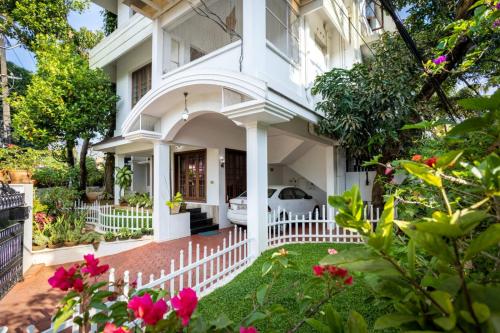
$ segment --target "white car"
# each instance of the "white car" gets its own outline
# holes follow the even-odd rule
[[[285,211],[285,215],[279,217],[286,219],[294,215],[307,215],[311,212],[319,211],[319,206],[316,200],[299,188],[290,186],[268,186],[268,212],[270,213],[279,209]],[[227,215],[228,220],[235,224],[247,226],[247,198],[246,191],[237,197],[230,200]]]

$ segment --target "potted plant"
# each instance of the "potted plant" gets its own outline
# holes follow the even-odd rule
[[[38,164],[39,156],[36,151],[30,148],[24,149],[15,145],[11,144],[4,148],[0,148],[0,164],[2,167],[2,179],[6,180],[11,183],[22,184],[32,184],[32,172],[37,164]]]
[[[109,231],[107,232],[106,232],[104,236],[104,240],[107,242],[111,242],[116,241],[117,236],[116,235],[116,234],[110,231]]]
[[[173,201],[168,200],[166,203],[166,204],[170,209],[171,214],[177,214],[181,211],[181,207],[184,205],[185,205],[183,197],[181,193],[179,192],[178,191],[172,200]]]
[[[120,204],[122,204],[122,199],[125,193],[125,189],[130,187],[131,185],[133,173],[131,169],[127,166],[125,166],[121,168],[118,167],[116,168],[115,181],[118,186],[119,186],[120,190]],[[122,190],[123,192],[123,196],[122,195]]]
[[[32,249],[33,251],[37,251],[42,250],[46,248],[49,240],[47,236],[46,236],[41,233],[35,233],[33,237]]]
[[[80,232],[77,230],[68,230],[66,233],[64,243],[64,245],[70,247],[70,246],[74,246],[78,244],[78,241],[80,237]]]
[[[127,228],[121,228],[118,234],[118,239],[122,240],[126,240],[130,238],[131,234],[129,229]]]
[[[55,233],[54,233],[49,237],[48,244],[48,248],[52,249],[59,248],[63,246],[64,239],[59,235]]]
[[[132,232],[131,237],[133,239],[140,239],[143,235],[141,231],[139,230]]]

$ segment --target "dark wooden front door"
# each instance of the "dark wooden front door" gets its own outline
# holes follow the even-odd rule
[[[226,202],[235,197],[246,191],[246,152],[237,150],[227,149],[225,151],[225,166],[226,188]]]
[[[175,166],[175,192],[179,192],[183,194],[184,200],[204,202],[206,201],[206,150],[195,150],[197,151],[192,151],[177,153],[174,154]]]

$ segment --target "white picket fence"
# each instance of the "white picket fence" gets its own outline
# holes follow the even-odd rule
[[[364,240],[356,231],[341,227],[337,225],[334,218],[338,212],[334,209],[323,205],[321,211],[317,210],[306,215],[295,215],[285,210],[278,209],[272,212],[269,217],[268,228],[268,246],[271,248],[285,244],[296,243],[317,243],[321,242],[340,243],[360,243]],[[366,205],[363,212],[364,218],[368,219],[374,228],[380,217],[380,210],[375,208],[371,205]]]
[[[119,232],[121,228],[126,228],[132,231],[140,230],[144,228],[148,229],[152,229],[152,214],[150,211],[143,208],[135,207],[125,207],[117,209],[109,205],[101,205],[97,202],[89,204],[78,201],[74,206],[75,209],[86,212],[86,222],[94,225],[97,232]]]
[[[207,246],[194,245],[190,241],[186,252],[181,249],[177,260],[171,259],[170,266],[160,270],[159,275],[152,274],[145,278],[142,272],[137,272],[133,278],[129,271],[124,271],[121,277],[118,277],[114,268],[109,269],[109,290],[116,291],[115,283],[119,281],[124,283],[123,292],[119,298],[126,301],[132,283],[137,283],[137,289],[154,288],[159,288],[169,291],[169,296],[175,296],[177,291],[187,287],[194,289],[199,297],[203,297],[215,289],[229,282],[252,262],[248,249],[250,241],[245,230],[235,227],[233,231],[229,231],[228,238],[223,239],[222,246],[208,249]],[[74,317],[64,322],[58,329],[57,333],[70,328],[72,332],[78,332],[78,326],[73,320],[79,313],[75,313]],[[39,333],[54,333],[53,325],[49,328]],[[26,332],[37,332],[33,325],[26,328]],[[0,326],[0,333],[7,333],[9,329]],[[90,332],[97,332],[96,326]]]

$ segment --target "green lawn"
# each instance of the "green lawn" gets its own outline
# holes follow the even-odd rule
[[[271,296],[271,302],[281,304],[287,309],[288,313],[275,316],[266,322],[260,323],[257,327],[261,333],[271,330],[277,330],[283,332],[288,331],[294,323],[298,321],[299,309],[295,296],[302,288],[303,282],[308,280],[312,274],[312,266],[327,254],[327,248],[333,248],[340,250],[346,250],[362,245],[348,244],[298,244],[282,246],[299,253],[295,260],[299,266],[297,271],[287,271],[273,289]],[[251,266],[240,274],[227,285],[216,290],[202,299],[199,304],[199,311],[208,319],[215,319],[219,313],[224,313],[231,319],[237,321],[242,318],[251,311],[251,301],[244,297],[270,278],[261,278],[261,268],[263,263],[276,249],[266,252]],[[368,287],[363,280],[355,277],[355,281],[352,286],[332,299],[332,303],[336,309],[346,319],[349,311],[354,309],[364,316],[371,328],[376,318],[382,314],[386,305],[379,303],[372,297]],[[300,332],[312,332],[314,331],[305,325]]]

